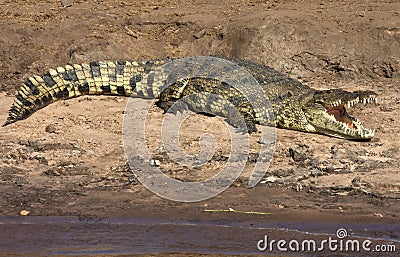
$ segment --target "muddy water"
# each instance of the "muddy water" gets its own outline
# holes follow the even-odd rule
[[[299,240],[313,239],[317,242],[329,238],[337,239],[336,232],[338,228],[345,228],[348,234],[347,239],[370,240],[375,244],[395,245],[398,254],[400,250],[400,224],[350,224],[300,223],[265,223],[253,224],[245,222],[222,221],[218,222],[190,222],[182,220],[138,219],[113,219],[83,220],[72,217],[30,217],[0,217],[0,256],[59,256],[128,255],[158,253],[225,254],[244,254],[249,255],[262,253],[257,247],[257,243],[267,235],[269,241],[283,239],[289,241],[294,239]],[[277,256],[304,256],[300,253],[291,251],[285,252],[278,251],[275,244],[272,252],[267,248],[267,253]],[[309,252],[307,256],[328,256],[333,253],[325,248],[325,251]],[[393,252],[385,254],[370,252],[362,256],[397,256]],[[343,256],[361,256],[356,252],[347,251]],[[264,245],[263,241],[260,246]]]

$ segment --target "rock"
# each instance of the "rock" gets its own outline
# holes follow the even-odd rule
[[[73,146],[71,147],[75,150],[81,150],[81,148],[80,146],[77,142],[73,141],[72,141],[68,143],[70,144],[68,145]]]
[[[193,34],[193,36],[195,39],[199,39],[203,37],[205,35],[206,31],[207,30],[201,30],[197,32],[198,33]]]
[[[264,179],[264,180],[259,183],[262,183],[263,184],[268,182],[273,183],[278,182],[276,181],[281,181],[282,179],[278,177],[274,176],[270,176]]]
[[[17,142],[21,145],[28,146],[30,145],[29,140],[23,139],[22,139]]]
[[[152,166],[156,166],[156,167],[160,166],[160,161],[155,159],[151,159],[153,160],[150,160],[150,165]]]
[[[294,148],[290,147],[288,150],[288,153],[290,157],[291,157],[293,161],[298,162],[303,162],[308,158],[307,156],[307,152],[303,149],[298,148]]]
[[[338,147],[336,145],[332,145],[330,149],[330,153],[332,154],[336,154],[338,151]]]
[[[45,131],[49,133],[55,133],[57,129],[56,130],[56,125],[54,124],[50,124],[46,126]]]
[[[30,211],[26,210],[22,210],[21,212],[20,210],[20,215],[22,216],[26,216],[30,214]]]
[[[72,6],[74,2],[73,0],[61,0],[61,6],[65,8],[68,7],[72,7]]]
[[[87,120],[87,118],[86,117],[82,115],[78,115],[77,119],[83,122],[86,122]]]

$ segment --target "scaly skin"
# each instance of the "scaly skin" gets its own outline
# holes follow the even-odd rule
[[[377,102],[376,93],[369,91],[349,92],[338,89],[326,90],[322,91],[311,88],[281,74],[269,67],[255,63],[243,60],[223,58],[224,61],[231,61],[251,74],[261,86],[263,92],[259,92],[254,88],[246,85],[246,81],[238,81],[245,84],[240,87],[253,95],[262,94],[267,97],[272,108],[256,108],[236,87],[214,78],[199,77],[195,76],[174,82],[165,89],[165,78],[169,74],[163,74],[162,65],[169,63],[173,60],[130,61],[110,62],[92,62],[88,64],[76,64],[52,69],[42,76],[34,76],[29,78],[20,89],[10,110],[8,119],[3,126],[25,119],[38,110],[57,100],[73,98],[83,95],[114,95],[127,96],[150,99],[159,98],[158,105],[166,111],[175,101],[184,97],[189,98],[186,102],[190,109],[200,112],[216,114],[227,118],[229,123],[238,125],[237,121],[243,117],[249,133],[256,131],[255,124],[266,125],[307,132],[318,133],[346,139],[365,140],[371,139],[374,135],[374,131],[366,128],[356,119],[350,116],[345,110],[360,102],[364,103]],[[232,112],[228,107],[227,101],[231,102],[241,113],[242,117],[233,117]],[[220,95],[218,99],[209,96]],[[225,70],[224,72],[236,72],[233,70]]]

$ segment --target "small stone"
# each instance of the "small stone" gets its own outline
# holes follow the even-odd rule
[[[20,141],[18,142],[20,145],[29,146],[30,145],[29,140],[24,139],[20,139],[22,140],[18,140]]]
[[[279,178],[275,176],[270,176],[268,177],[264,180],[259,183],[263,183],[262,184],[269,182],[273,183],[280,179],[281,178]]]
[[[196,39],[199,39],[203,37],[205,35],[206,31],[205,30],[201,30],[199,31],[192,36]]]
[[[76,150],[72,150],[73,155],[74,154],[77,154],[78,155],[82,153],[82,151],[75,149]]]
[[[303,187],[301,184],[302,183],[297,183],[296,186],[296,191],[298,192],[302,191]]]
[[[84,122],[88,119],[86,117],[82,115],[78,115],[78,117],[77,118],[82,121]]]
[[[69,141],[69,145],[70,145],[74,148],[72,149],[79,150],[80,150],[80,147],[78,143],[73,141],[71,141],[70,143]]]
[[[46,126],[45,131],[49,133],[55,133],[57,129],[56,128],[55,124],[50,124]]]
[[[74,1],[72,0],[62,0],[61,2],[61,6],[64,7],[71,7],[72,6]]]
[[[360,176],[356,176],[355,179],[354,177],[351,183],[352,183],[352,186],[356,187],[360,187],[361,185],[361,178]]]
[[[22,216],[26,216],[30,214],[30,211],[26,210],[22,210],[21,212],[20,210],[20,215]]]
[[[338,147],[336,145],[332,145],[330,149],[330,153],[332,154],[336,154],[338,151]]]
[[[153,160],[150,160],[150,165],[152,166],[156,166],[156,167],[160,166],[160,161],[155,159],[151,159]]]

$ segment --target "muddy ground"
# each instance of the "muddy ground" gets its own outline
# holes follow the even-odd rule
[[[229,189],[215,197],[201,202],[183,203],[166,200],[154,194],[137,182],[133,173],[126,164],[122,139],[122,124],[127,98],[101,96],[83,97],[55,103],[37,112],[28,119],[0,129],[0,215],[19,215],[24,209],[31,215],[52,215],[88,217],[169,217],[187,219],[223,219],[294,221],[321,221],[373,223],[399,223],[400,175],[400,117],[400,4],[396,1],[369,0],[365,1],[177,1],[10,1],[0,0],[0,121],[4,123],[15,92],[26,78],[33,74],[42,74],[49,69],[66,64],[102,60],[146,59],[206,55],[222,55],[246,59],[268,65],[312,87],[320,89],[339,88],[350,90],[374,90],[380,99],[377,105],[357,105],[349,111],[370,128],[376,128],[376,137],[368,142],[355,142],[313,134],[276,129],[277,140],[274,158],[262,182],[252,189],[246,186],[248,177],[245,172]],[[190,181],[211,177],[223,165],[227,141],[221,140],[222,148],[203,169],[189,170],[175,166],[162,158],[163,153],[155,153],[166,173],[172,177]],[[183,128],[187,137],[181,141],[185,150],[196,152],[196,137],[205,131],[217,133],[223,140],[224,127],[218,118],[196,115]],[[243,211],[272,212],[268,217],[227,213],[206,213],[205,209],[233,209]],[[159,142],[156,133],[150,133],[148,142],[154,150]],[[154,107],[150,112],[156,117],[161,118],[162,111]],[[150,131],[157,129],[157,123],[150,120],[147,125]],[[256,133],[250,137],[255,148],[260,134]]]

